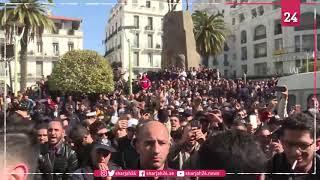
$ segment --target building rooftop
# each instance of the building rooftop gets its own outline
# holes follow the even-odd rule
[[[59,20],[72,21],[76,21],[80,22],[83,20],[79,18],[75,18],[62,16],[49,15],[49,18]]]

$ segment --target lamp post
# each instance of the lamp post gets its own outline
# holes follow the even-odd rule
[[[16,97],[17,93],[18,89],[17,91],[18,78],[17,76],[18,72],[18,53],[19,43],[23,35],[25,29],[24,27],[20,35],[17,35],[16,32],[16,24],[14,24],[14,38],[15,42],[14,55],[15,59],[14,68],[14,93]]]
[[[128,45],[129,61],[129,77],[128,81],[129,85],[129,93],[131,96],[132,92],[132,68],[131,53],[131,45],[129,37],[128,39],[125,31],[127,29],[137,29],[137,26],[123,26],[120,28],[122,28],[126,41],[127,39]]]

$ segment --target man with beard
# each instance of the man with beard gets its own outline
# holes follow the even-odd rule
[[[65,133],[64,131],[62,122],[56,119],[49,123],[48,128],[48,143],[42,146],[39,158],[39,172],[44,173],[41,178],[48,180],[65,180],[69,179],[69,175],[65,173],[71,173],[75,171],[78,167],[78,162],[76,154],[64,141],[64,137]],[[60,174],[51,174],[53,173],[62,173]]]
[[[172,168],[181,170],[184,169],[189,169],[196,166],[196,162],[194,158],[191,158],[199,149],[202,142],[204,142],[205,138],[206,138],[202,131],[200,127],[196,127],[196,121],[198,120],[194,120],[185,127],[184,126],[182,138],[171,147],[168,155],[169,165]],[[200,122],[198,122],[198,126],[200,126]]]

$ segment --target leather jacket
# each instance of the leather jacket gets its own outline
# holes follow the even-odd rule
[[[46,173],[41,175],[41,179],[46,180],[66,180],[70,179],[71,174],[64,174],[67,173],[73,173],[77,168],[78,170],[78,161],[76,153],[68,145],[64,143],[60,143],[60,144],[56,146],[55,150],[53,149],[49,149],[49,148],[48,144],[45,144],[40,147],[39,164],[38,172],[42,173]],[[54,173],[63,173],[61,174],[52,174]]]

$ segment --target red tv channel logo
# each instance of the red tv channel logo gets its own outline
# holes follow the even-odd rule
[[[281,0],[281,18],[282,26],[300,26],[300,4],[301,6],[300,0]]]

